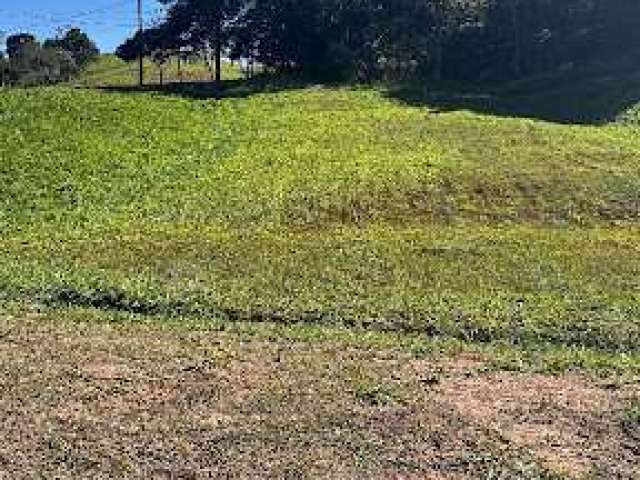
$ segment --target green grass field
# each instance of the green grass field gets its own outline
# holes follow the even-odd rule
[[[495,368],[560,373],[577,368],[609,378],[638,378],[640,370],[640,131],[631,121],[601,125],[574,125],[404,103],[383,89],[316,86],[277,88],[262,93],[233,83],[218,99],[157,92],[109,92],[62,87],[0,91],[0,297],[11,317],[42,315],[49,319],[88,318],[90,322],[156,319],[181,338],[190,329],[232,330],[232,338],[252,338],[262,342],[318,342],[384,352],[391,348],[417,358],[474,352]],[[396,397],[364,374],[353,374],[357,398]],[[475,478],[553,478],[530,471],[531,475]],[[357,369],[367,369],[370,359],[358,356]],[[22,327],[10,319],[9,331]],[[331,363],[329,353],[316,358]]]
[[[396,103],[374,89],[310,88],[220,100],[199,101],[158,94],[122,94],[55,88],[7,92],[2,97],[2,265],[0,283],[5,296],[65,302],[66,295],[83,304],[102,300],[124,310],[131,303],[162,312],[226,313],[237,317],[313,321],[434,333],[468,340],[548,343],[638,353],[640,327],[638,304],[640,261],[638,245],[640,136],[635,128],[618,125],[595,127],[557,125],[525,119],[488,117],[467,112],[441,113]]]

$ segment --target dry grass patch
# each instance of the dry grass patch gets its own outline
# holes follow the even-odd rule
[[[0,478],[181,478],[486,479],[588,478],[635,478],[640,457],[623,419],[630,401],[638,395],[638,384],[608,390],[586,376],[572,373],[557,377],[492,371],[483,357],[466,355],[453,359],[435,357],[417,361],[404,350],[359,348],[326,341],[300,343],[244,337],[236,333],[166,329],[154,324],[121,326],[105,323],[51,322],[41,315],[1,320],[0,375]]]
[[[637,452],[626,448],[628,441],[619,429],[619,421],[625,399],[638,393],[638,385],[629,386],[615,392],[601,388],[591,380],[578,374],[567,374],[556,377],[499,372],[477,377],[454,379],[447,383],[441,391],[445,399],[456,407],[465,418],[471,419],[483,427],[500,433],[509,442],[527,450],[552,471],[566,475],[570,478],[585,478],[592,473],[607,471],[608,475],[617,475],[621,478],[632,478],[640,472],[633,464],[638,460]]]

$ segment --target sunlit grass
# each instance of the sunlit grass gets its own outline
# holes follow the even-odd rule
[[[624,125],[576,126],[405,106],[377,90],[317,87],[219,100],[198,100],[158,94],[122,94],[55,88],[4,92],[0,98],[0,294],[50,305],[74,303],[127,310],[315,323],[396,331],[471,342],[638,353],[640,322],[640,233],[640,136],[637,129]]]
[[[94,62],[85,67],[72,82],[75,85],[90,87],[101,87],[134,86],[138,84],[139,78],[139,66],[137,62],[125,62],[114,55],[106,54],[101,56]],[[145,59],[143,65],[143,72],[145,84],[150,85],[156,85],[160,84],[162,69],[162,81],[166,83],[183,81],[189,82],[212,81],[213,73],[210,67],[203,60],[194,60],[182,61],[179,69],[177,58],[171,57],[164,65],[160,66],[149,59]],[[237,64],[231,64],[225,61],[223,64],[222,77],[227,80],[241,78],[242,74]]]

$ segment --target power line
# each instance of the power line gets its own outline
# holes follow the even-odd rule
[[[110,12],[116,9],[130,4],[129,0],[118,0],[117,2],[113,2],[98,8],[87,10],[83,10],[72,14],[64,13],[44,13],[29,11],[24,11],[10,10],[0,7],[0,13],[13,16],[26,15],[32,18],[35,17],[54,22],[74,20],[80,19],[84,17],[90,17],[94,15]]]
[[[4,16],[10,18],[17,18],[21,20],[9,28],[3,27],[8,33],[13,32],[34,30],[41,31],[48,30],[50,31],[63,26],[77,26],[85,28],[89,28],[99,26],[113,26],[114,28],[130,28],[139,27],[138,23],[132,24],[122,22],[114,23],[112,19],[104,18],[99,18],[100,15],[113,14],[114,11],[131,4],[131,0],[120,0],[93,9],[80,11],[72,14],[65,14],[59,13],[51,14],[47,14],[36,12],[20,12],[0,7],[0,13]],[[154,17],[159,16],[164,12],[164,8],[160,6],[143,9],[143,15],[146,17]],[[142,27],[147,28],[154,25],[150,21],[144,23]],[[122,16],[127,15],[124,11],[120,10]],[[30,17],[25,21],[19,17]]]
[[[135,7],[130,0],[116,0],[98,7],[69,14],[18,11],[0,6],[0,18],[11,19],[13,24],[9,25],[0,23],[0,52],[4,46],[3,37],[21,33],[33,33],[40,37],[57,36],[74,27],[80,28],[91,34],[98,34],[102,35],[119,32],[125,29],[129,31],[129,35],[140,30],[140,20],[131,22],[131,10],[126,6]],[[142,30],[154,27],[167,9],[154,1],[152,5],[141,9],[142,17],[150,19],[142,22]]]

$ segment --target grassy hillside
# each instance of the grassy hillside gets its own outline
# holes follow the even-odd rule
[[[0,372],[0,477],[21,478],[396,478],[575,480],[638,478],[640,421],[640,131],[634,122],[595,126],[563,124],[419,102],[413,106],[397,99],[396,92],[361,88],[275,86],[261,94],[251,85],[231,81],[219,99],[206,99],[207,85],[164,93],[55,88],[0,91]]]
[[[137,85],[139,80],[139,67],[137,62],[128,63],[111,54],[103,54],[98,59],[87,66],[73,81],[74,85],[90,87],[119,86],[130,86]],[[163,67],[163,81],[168,83],[181,81],[188,82],[211,81],[212,75],[206,63],[199,61],[184,62],[179,71],[177,59],[171,58]],[[146,84],[156,85],[160,84],[160,67],[146,58],[144,64],[144,75]],[[238,67],[224,62],[223,67],[223,78],[230,80],[242,77]]]
[[[637,129],[619,125],[592,127],[559,125],[524,119],[490,117],[464,111],[445,113],[403,105],[374,90],[317,87],[213,100],[201,101],[157,94],[117,94],[59,88],[5,92],[0,100],[1,212],[2,238],[0,284],[3,296],[60,304],[90,305],[136,312],[218,314],[234,319],[318,322],[417,332],[471,341],[546,344],[638,353],[640,334],[639,288],[640,140]]]

